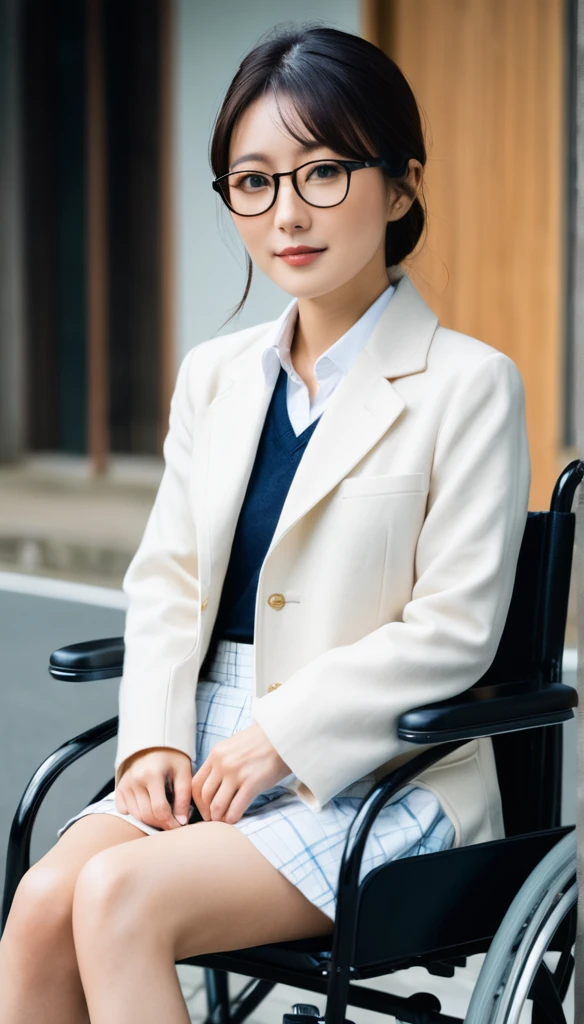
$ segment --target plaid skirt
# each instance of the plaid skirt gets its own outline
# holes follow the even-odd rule
[[[338,875],[348,829],[365,796],[375,784],[372,772],[351,784],[326,803],[320,811],[312,811],[290,788],[295,774],[288,775],[276,785],[262,792],[251,802],[239,821],[232,826],[243,832],[268,861],[305,895],[307,899],[334,921]],[[205,679],[199,679],[196,690],[197,731],[196,742],[196,761],[192,761],[193,775],[203,764],[214,744],[253,724],[252,701],[254,690],[253,665],[253,645],[224,639],[219,642],[215,657]],[[450,849],[454,842],[455,829],[435,794],[421,787],[408,784],[393,796],[379,814],[367,838],[360,873],[360,881],[373,869],[392,860]],[[58,837],[79,818],[89,813],[109,813],[124,818],[150,835],[162,830],[116,810],[113,791],[101,800],[89,805],[69,820],[57,833]]]

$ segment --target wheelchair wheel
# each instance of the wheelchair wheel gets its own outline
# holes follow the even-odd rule
[[[533,1001],[531,1024],[567,1024],[563,1006],[574,968],[573,946],[576,930],[577,896],[577,858],[576,833],[574,829],[554,846],[528,877],[511,904],[488,950],[469,1004],[464,1024],[518,1024],[523,1007],[529,998]],[[543,958],[562,924],[564,935],[559,961],[553,972]]]

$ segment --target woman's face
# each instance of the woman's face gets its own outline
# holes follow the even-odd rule
[[[230,214],[253,262],[283,290],[296,297],[312,298],[329,293],[348,283],[360,274],[369,279],[385,272],[385,233],[387,220],[397,220],[405,214],[413,201],[389,186],[380,168],[364,168],[352,173],[348,195],[340,205],[324,208],[308,205],[295,191],[290,177],[281,179],[276,203],[264,213],[250,217]],[[350,158],[347,153],[335,151],[325,146],[309,149],[290,137],[281,121],[274,97],[260,97],[248,107],[237,123],[232,134],[229,155],[229,170],[254,170],[272,173],[289,171],[308,161],[324,158]],[[303,245],[324,250],[310,264],[291,265],[277,255],[286,247]],[[422,164],[411,158],[409,177],[411,184],[417,187],[421,180]],[[294,106],[283,96],[278,102],[289,120],[294,117]],[[246,154],[262,154],[265,159],[250,159]],[[306,130],[297,118],[296,122],[304,134]]]

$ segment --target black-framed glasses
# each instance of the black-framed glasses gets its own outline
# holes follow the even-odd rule
[[[343,202],[349,191],[352,172],[364,168],[381,166],[393,177],[401,177],[407,170],[409,159],[403,160],[399,168],[392,168],[383,157],[363,160],[324,159],[310,161],[288,172],[279,172],[272,174],[258,170],[241,170],[230,172],[213,180],[212,186],[219,194],[229,209],[239,216],[256,216],[267,212],[274,204],[278,194],[280,178],[291,175],[294,189],[302,200],[314,207],[333,207]]]

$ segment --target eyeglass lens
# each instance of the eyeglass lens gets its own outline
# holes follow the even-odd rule
[[[296,176],[298,188],[303,198],[312,205],[323,207],[332,206],[342,202],[347,191],[348,171],[343,165],[332,160],[304,166],[298,171]],[[250,171],[244,170],[230,173],[220,183],[226,199],[235,212],[245,215],[258,214],[268,209],[274,199],[275,181],[271,175],[261,171]]]

